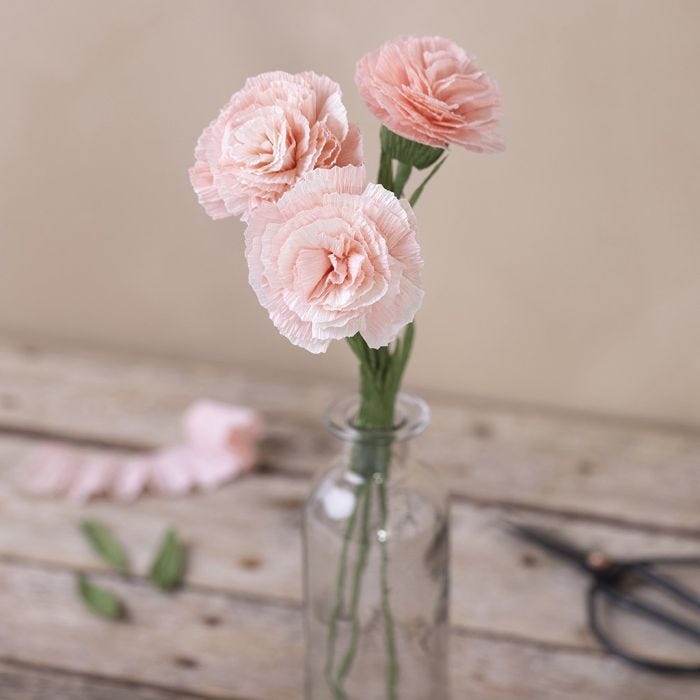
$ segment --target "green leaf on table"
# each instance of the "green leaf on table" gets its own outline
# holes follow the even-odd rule
[[[128,568],[128,562],[126,554],[120,543],[116,540],[107,527],[96,521],[86,519],[81,522],[80,527],[82,531],[91,544],[96,553],[104,560],[120,571],[126,572]]]
[[[382,152],[387,154],[392,158],[419,170],[427,168],[435,162],[444,153],[444,149],[423,144],[407,139],[391,131],[383,125],[380,131],[380,136]]]
[[[168,529],[163,537],[156,556],[151,566],[150,577],[154,584],[165,591],[172,591],[180,586],[184,577],[186,564],[186,555],[185,548],[174,529]]]
[[[90,582],[85,574],[81,573],[77,575],[78,591],[83,601],[91,611],[100,616],[108,619],[117,620],[125,617],[125,607],[115,594]]]

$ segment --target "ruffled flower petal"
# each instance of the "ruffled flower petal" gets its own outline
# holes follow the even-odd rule
[[[475,60],[450,40],[442,37],[402,37],[386,43],[375,51],[365,55],[357,64],[355,80],[361,95],[371,112],[392,131],[416,142],[443,148],[450,143],[475,152],[488,153],[504,150],[504,142],[496,132],[502,113],[501,96],[496,82],[476,66]]]
[[[252,211],[265,202],[274,202],[294,185],[297,180],[317,168],[328,168],[338,165],[359,165],[363,163],[362,140],[357,127],[349,124],[340,88],[331,78],[311,72],[292,74],[276,71],[249,78],[242,89],[233,95],[215,120],[202,132],[195,149],[195,164],[189,171],[190,180],[199,202],[213,219],[235,215],[248,222]]]
[[[275,203],[261,207],[252,214],[245,235],[250,284],[280,333],[294,344],[314,353],[325,352],[331,340],[346,338],[361,332],[372,348],[387,345],[397,337],[403,327],[413,319],[421,303],[420,274],[423,264],[416,238],[416,220],[408,203],[399,201],[392,193],[377,185],[365,185],[364,167],[347,166],[313,170]]]

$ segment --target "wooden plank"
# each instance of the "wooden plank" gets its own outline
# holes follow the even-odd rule
[[[76,527],[81,517],[94,517],[108,524],[128,547],[135,572],[147,572],[149,559],[164,529],[170,524],[176,525],[192,548],[188,585],[299,605],[301,598],[301,553],[300,530],[301,506],[308,487],[306,481],[275,475],[247,477],[219,491],[184,499],[148,498],[129,506],[97,501],[83,508],[63,501],[39,501],[19,495],[9,476],[11,468],[33,443],[21,438],[0,438],[0,557],[41,561],[63,566],[99,569],[100,565]],[[458,502],[452,508],[452,623],[465,629],[571,647],[596,648],[586,628],[583,606],[586,579],[572,569],[515,540],[503,530],[501,519],[521,515],[518,511]],[[700,551],[700,540],[583,521],[571,521],[556,515],[529,516],[529,521],[566,532],[583,543],[604,548],[615,555],[667,553],[696,554]],[[655,630],[643,630],[653,640]]]
[[[297,610],[210,593],[187,591],[167,597],[140,583],[99,576],[95,580],[116,590],[128,601],[133,616],[129,623],[110,623],[90,616],[75,598],[73,574],[58,570],[46,570],[0,563],[0,609],[4,621],[0,635],[0,655],[10,655],[20,661],[60,667],[73,672],[155,686],[173,687],[211,698],[247,698],[258,700],[298,700],[301,693],[301,624]],[[482,638],[476,635],[454,634],[452,642],[452,698],[476,697],[482,700],[531,700],[536,697],[551,700],[687,700],[700,690],[696,679],[659,677],[633,671],[618,662],[592,653],[549,649],[523,643]]]
[[[419,442],[418,453],[437,469],[454,493],[484,502],[505,503],[700,533],[700,434],[697,430],[677,429],[538,410],[518,410],[507,406],[433,397],[433,426]],[[337,446],[320,428],[320,416],[330,400],[345,389],[318,382],[295,383],[287,378],[255,378],[229,368],[189,363],[165,363],[93,353],[77,353],[20,348],[7,341],[0,343],[0,426],[129,444],[154,445],[175,439],[180,412],[193,399],[206,396],[255,406],[266,413],[270,424],[265,458],[274,468],[307,473],[327,465]]]
[[[695,677],[676,678],[647,674],[631,668],[613,659],[593,654],[587,655],[564,650],[545,649],[507,641],[485,640],[460,636],[452,638],[451,659],[452,700],[571,700],[688,700],[699,696],[700,685]]]
[[[0,656],[118,679],[130,678],[145,686],[181,688],[208,697],[286,698],[299,696],[299,507],[307,487],[306,481],[275,475],[249,478],[218,492],[182,500],[148,499],[130,507],[97,502],[84,509],[69,504],[33,501],[17,495],[7,474],[34,441],[0,437],[0,559],[0,616]],[[698,552],[697,470],[700,439],[692,432],[481,405],[434,400],[434,428],[422,441],[421,451],[446,475],[454,492],[469,500],[455,503],[453,523],[453,621],[458,623],[453,648],[453,696],[487,698],[621,699],[663,700],[692,697],[700,691],[696,679],[670,680],[640,674],[593,652],[581,609],[584,581],[577,573],[508,538],[497,523],[506,514],[523,515],[523,509],[499,507],[510,502],[541,513],[528,517],[619,554],[635,552]],[[319,413],[336,391],[322,384],[304,387],[269,379],[262,382],[218,368],[124,360],[107,356],[18,351],[7,344],[0,348],[0,425],[37,434],[59,434],[111,443],[153,445],[175,438],[178,412],[193,398],[207,396],[256,405],[270,418],[266,460],[277,471],[303,474],[327,464],[336,447],[319,427]],[[113,655],[101,640],[114,637],[114,626],[92,618],[79,607],[66,566],[101,569],[75,529],[78,519],[86,513],[110,523],[132,551],[136,571],[144,572],[152,549],[166,524],[177,524],[193,547],[188,589],[172,598],[157,595],[141,581],[104,580],[139,599],[134,610],[153,615],[154,623],[119,626]],[[223,631],[196,616],[209,603],[234,612],[236,627],[211,643],[208,634]],[[176,643],[203,651],[207,665],[194,666]],[[654,641],[653,631],[641,627],[637,636]],[[659,467],[667,462],[664,481],[658,482]],[[578,514],[581,518],[565,518],[556,511]],[[622,526],[625,521],[642,525],[642,529]],[[222,615],[205,613],[210,622]],[[278,663],[267,665],[271,653]]]
[[[202,700],[205,696],[186,693],[176,690],[147,687],[140,684],[119,682],[97,677],[46,669],[23,664],[0,662],[0,696],[9,700],[129,700]]]
[[[222,595],[184,592],[173,595],[161,594],[145,583],[120,581],[116,578],[96,577],[96,582],[109,586],[127,601],[130,613],[129,622],[109,623],[88,613],[76,595],[74,574],[70,572],[0,564],[0,607],[3,623],[0,633],[0,656],[86,673],[181,689],[215,697],[269,698],[276,700],[298,699],[301,677],[302,633],[298,610],[231,599]]]

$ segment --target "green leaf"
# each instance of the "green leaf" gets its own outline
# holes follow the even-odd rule
[[[109,619],[116,620],[124,618],[126,611],[124,606],[114,593],[108,590],[97,586],[89,581],[85,574],[81,573],[77,575],[77,582],[79,594],[86,605],[91,611],[100,616]]]
[[[444,149],[423,144],[407,139],[391,131],[382,125],[380,132],[380,136],[382,152],[387,154],[392,158],[420,170],[428,167],[438,160],[444,151]]]
[[[174,529],[168,529],[161,542],[157,555],[151,566],[150,577],[153,583],[160,588],[167,591],[172,591],[181,585],[185,573],[186,559],[185,548]]]
[[[98,555],[107,562],[122,572],[126,572],[128,568],[128,561],[124,550],[121,545],[113,536],[105,526],[93,520],[83,520],[80,525],[82,531]]]
[[[444,163],[447,157],[447,153],[440,161],[438,161],[427,176],[419,186],[413,193],[409,199],[409,204],[413,207],[421,195],[425,187],[430,180],[438,171]]]

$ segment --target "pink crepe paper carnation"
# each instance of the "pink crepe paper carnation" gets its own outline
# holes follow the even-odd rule
[[[329,78],[312,72],[294,74],[279,71],[265,73],[248,79],[242,89],[233,95],[217,117],[201,134],[195,150],[195,164],[189,171],[190,180],[200,203],[213,220],[239,214],[244,221],[261,202],[275,201],[301,177],[313,169],[363,163],[362,143],[359,128],[349,124],[339,85]]]
[[[403,37],[386,43],[376,50],[362,57],[357,64],[355,80],[362,97],[373,114],[391,130],[406,138],[420,143],[443,148],[449,144],[459,145],[471,151],[488,153],[503,150],[503,140],[494,132],[501,115],[501,98],[496,82],[476,66],[474,60],[452,41],[441,37]]]
[[[359,331],[372,349],[385,346],[395,339],[403,327],[413,319],[423,299],[419,276],[423,263],[416,237],[416,220],[410,206],[379,185],[365,183],[364,167],[347,166],[313,171],[275,203],[260,205],[251,218],[245,235],[250,284],[278,330],[294,344],[315,353],[324,352],[332,340],[353,336]]]

